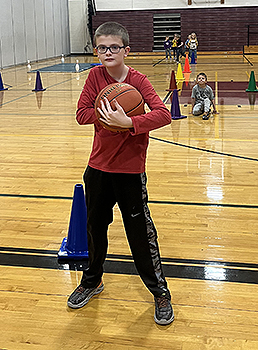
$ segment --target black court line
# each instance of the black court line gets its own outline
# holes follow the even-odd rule
[[[175,145],[183,147],[206,152],[220,155],[227,156],[234,158],[243,159],[245,160],[258,161],[258,159],[249,157],[236,155],[228,153],[217,151],[210,150],[197,147],[183,144],[181,144],[177,142],[161,139],[156,137],[150,136],[150,140],[151,139],[159,141],[166,143]]]
[[[253,63],[244,55],[246,54],[243,54],[243,58],[246,60],[247,60],[248,63],[252,66],[253,66]]]
[[[173,91],[168,91],[164,99],[163,98],[163,103],[166,104],[168,100],[171,96]]]
[[[204,260],[184,259],[162,258],[163,269],[166,277],[174,278],[178,278],[227,282],[258,284],[258,264],[251,264],[231,262],[206,261]],[[38,249],[33,249],[6,247],[0,247],[0,265],[4,266],[15,267],[40,268],[48,269],[69,270],[74,270],[81,271],[88,267],[88,260],[64,260],[58,261],[57,255],[57,251],[51,250],[46,251]],[[104,266],[104,273],[132,275],[138,275],[132,257],[127,255],[122,255],[108,254]]]
[[[157,62],[153,64],[153,67],[159,64],[164,60],[165,60],[166,57],[165,57],[161,59]]]
[[[214,203],[192,202],[182,202],[176,201],[150,200],[147,202],[151,204],[172,205],[176,205],[197,206],[218,207],[233,208],[237,208],[254,209],[258,209],[258,205],[241,204],[225,203]],[[0,193],[0,197],[17,198],[27,198],[57,200],[73,200],[73,197],[61,196],[39,195],[30,195],[16,194],[12,194]]]
[[[183,264],[187,264],[206,265],[220,267],[224,268],[225,267],[239,268],[252,269],[258,269],[258,264],[252,263],[244,263],[224,261],[210,260],[185,259],[175,258],[168,258],[162,257],[162,261],[166,263]],[[0,246],[0,253],[3,252],[16,253],[23,254],[27,253],[36,255],[53,256],[57,257],[58,251],[48,249],[30,248],[12,247]],[[133,261],[133,257],[131,255],[119,254],[107,254],[107,258],[116,260],[120,259],[121,260],[128,260]]]

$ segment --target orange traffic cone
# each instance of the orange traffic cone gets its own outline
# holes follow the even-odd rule
[[[191,73],[190,64],[189,63],[188,54],[186,54],[186,56],[184,68],[183,73]]]
[[[192,73],[183,73],[185,78],[185,84],[187,87],[190,79],[190,74]]]

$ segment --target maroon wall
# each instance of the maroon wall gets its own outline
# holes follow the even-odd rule
[[[132,52],[152,52],[153,44],[153,14],[158,13],[181,13],[181,30],[182,38],[185,42],[187,36],[192,32],[196,32],[199,42],[199,51],[242,51],[243,45],[247,45],[247,24],[258,24],[257,20],[258,16],[258,7],[225,7],[222,6],[218,8],[185,9],[165,10],[120,11],[97,11],[96,16],[93,16],[93,31],[102,23],[108,21],[115,21],[124,25],[130,33],[130,44]],[[250,37],[250,45],[258,45],[257,34]],[[256,30],[258,33],[258,26]]]

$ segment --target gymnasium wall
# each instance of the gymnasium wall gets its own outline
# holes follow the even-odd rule
[[[91,36],[89,30],[88,2],[87,0],[68,0],[69,8],[69,18],[70,40],[70,53],[76,54],[77,53],[83,53],[85,52],[84,48],[87,47],[87,51],[91,53],[93,49],[92,46]]]
[[[63,53],[66,54],[70,53],[69,25],[68,20],[68,0],[0,0],[0,68],[6,67],[23,63],[29,60],[33,61],[57,56]]]
[[[221,7],[209,8],[190,8],[157,10],[121,10],[106,12],[108,11],[97,11],[96,16],[93,17],[93,31],[102,23],[106,21],[115,21],[121,23],[128,29],[130,36],[130,44],[132,52],[153,52],[153,15],[160,13],[170,14],[171,13],[180,13],[181,17],[181,35],[184,42],[188,35],[193,31],[197,33],[199,44],[198,51],[225,51],[223,52],[233,51],[242,52],[243,46],[247,44],[247,24],[257,24],[258,12],[258,6],[234,7]],[[250,45],[257,45],[257,34],[252,40],[256,40],[256,42],[250,42]],[[258,27],[255,28],[258,32]]]
[[[252,6],[257,6],[257,0],[245,0],[247,1],[239,0],[223,0],[224,4],[221,4],[221,0],[191,0],[191,5],[188,5],[188,0],[122,0],[114,0],[110,1],[104,0],[95,0],[96,6],[97,11],[106,11],[129,10],[146,10],[165,9],[185,8],[216,7],[220,6],[225,7]]]

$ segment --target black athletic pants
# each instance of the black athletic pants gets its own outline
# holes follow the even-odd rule
[[[151,217],[147,203],[146,174],[132,174],[110,173],[99,171],[88,166],[84,174],[87,211],[87,227],[89,258],[89,268],[83,272],[81,284],[88,289],[97,286],[100,282],[103,272],[103,265],[106,257],[108,244],[107,236],[108,226],[113,220],[113,207],[117,202],[121,212],[127,237],[131,250],[135,265],[139,274],[146,286],[154,296],[159,296],[164,295],[170,299],[170,295],[162,269],[157,238],[157,233]]]

